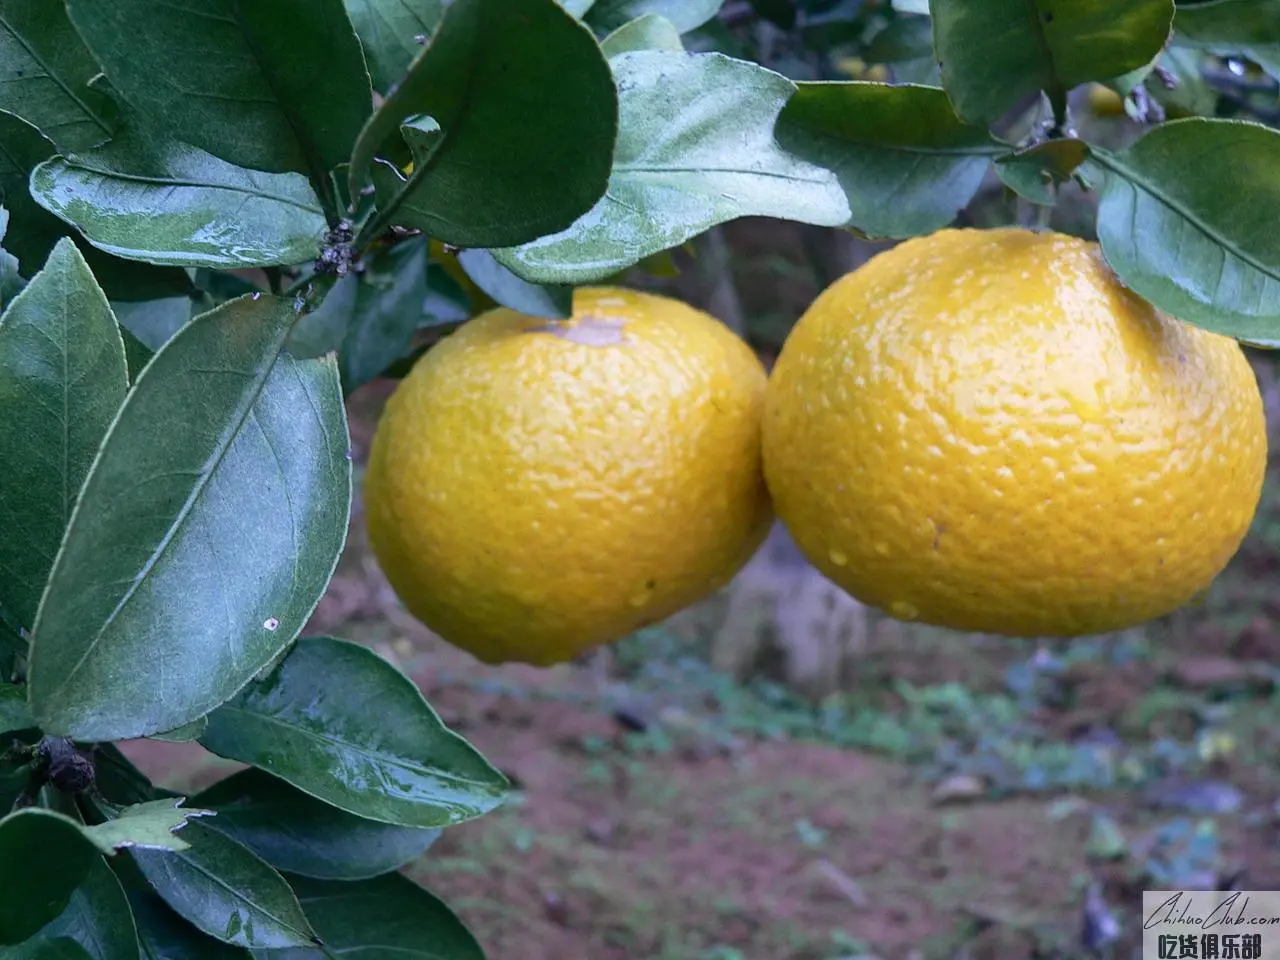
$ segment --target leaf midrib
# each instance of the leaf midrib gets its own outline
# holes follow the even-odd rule
[[[0,15],[0,26],[4,27],[45,72],[46,76],[53,80],[74,103],[79,106],[94,124],[105,134],[109,136],[111,132],[110,127],[96,115],[80,97],[69,87],[62,80],[27,42],[12,24],[7,17]]]
[[[213,460],[203,472],[166,534],[139,571],[115,607],[92,637],[81,656],[59,685],[49,695],[49,702],[56,702],[58,697],[78,674],[101,641],[103,636],[140,588],[148,575],[161,560],[194,510],[196,503],[225,458],[257,402],[274,367],[292,325],[283,325],[276,337],[276,343],[269,362],[264,363],[249,398],[233,421],[233,428],[224,432]],[[103,441],[104,445],[112,435],[130,401],[128,397]],[[68,538],[83,502],[79,501],[68,525]],[[61,551],[48,580],[51,584],[61,565],[62,556]],[[96,459],[89,472],[91,477],[98,465]],[[131,390],[129,397],[137,395]]]
[[[308,168],[307,175],[318,197],[328,188],[327,179],[329,171],[310,138],[306,136],[294,111],[289,108],[287,98],[282,97],[273,72],[269,70],[255,37],[244,21],[240,0],[236,0],[232,6],[234,20],[238,24],[247,47],[265,83],[275,99],[298,147],[299,152]]]
[[[1268,266],[1243,249],[1233,240],[1226,237],[1181,202],[1148,181],[1132,168],[1125,165],[1118,156],[1096,147],[1093,151],[1093,158],[1106,168],[1122,177],[1126,183],[1143,190],[1196,227],[1228,252],[1272,280],[1280,282],[1280,269]]]
[[[232,704],[228,704],[218,709],[231,713],[238,713],[247,717],[295,731],[309,738],[354,752],[368,759],[381,762],[410,771],[416,770],[409,762],[391,758],[386,754],[376,753],[370,749],[338,738],[331,735],[311,730],[273,715],[246,709]],[[494,785],[446,771],[438,771],[421,767],[427,774],[456,784],[492,790]]]
[[[87,159],[62,157],[62,161],[70,168],[77,169],[96,175],[133,183],[191,189],[223,191],[280,202],[306,212],[322,214],[322,209],[318,206],[312,206],[289,197],[233,185],[208,183],[178,178],[132,174],[111,170],[103,170],[90,165]]]
[[[274,915],[270,910],[255,903],[217,875],[194,859],[185,850],[171,854],[185,863],[192,869],[201,874],[228,893],[234,898],[244,903],[249,909],[270,919],[282,928],[299,935],[306,944],[314,944],[314,933],[298,929],[288,922]],[[244,848],[246,854],[274,872],[272,868],[250,851]],[[160,857],[168,854],[158,853]],[[197,849],[193,845],[192,850]],[[301,913],[301,903],[299,909]]]

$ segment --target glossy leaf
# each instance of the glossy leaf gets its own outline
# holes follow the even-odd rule
[[[319,201],[305,178],[294,173],[268,174],[235,166],[199,149],[149,132],[144,126],[124,125],[116,138],[100,148],[66,157],[56,157],[42,163],[32,172],[30,188],[35,201],[79,230],[95,247],[120,257],[182,267],[240,268],[292,264],[316,258],[326,225]]]
[[[137,880],[122,875],[122,883],[137,926],[139,946],[143,960],[248,960],[250,954],[243,949],[226,944],[203,933],[176,914],[155,894],[138,872]],[[116,865],[133,867],[130,873],[137,872],[135,867],[126,863]]]
[[[1055,185],[1068,181],[1089,156],[1089,147],[1084,141],[1073,138],[1047,140],[999,158],[995,168],[1004,183],[1024,198],[1041,205],[1053,205],[1056,201]]]
[[[657,14],[647,14],[617,28],[601,42],[601,48],[607,57],[637,50],[660,50],[680,52],[684,50],[679,32],[669,20]]]
[[[992,157],[1005,150],[983,127],[966,124],[956,118],[943,91],[933,87],[856,82],[834,83],[802,83],[783,111],[778,124],[778,142],[789,152],[836,174],[850,210],[846,224],[872,236],[900,238],[931,232],[950,223],[971,200],[989,169]]]
[[[1097,228],[1103,255],[1125,285],[1169,314],[1221,333],[1257,341],[1280,340],[1280,235],[1274,228],[1280,209],[1280,132],[1252,123],[1194,118],[1159,124],[1126,150],[1114,153],[1095,148],[1089,169],[1102,176]]]
[[[1123,74],[1154,59],[1168,40],[1174,11],[1174,0],[1134,0],[1118,5],[1110,0],[1080,0],[1067,4],[1044,0],[931,0],[935,55],[941,66],[942,82],[960,117],[972,123],[992,122],[1006,113],[1026,94],[1041,90],[1062,96],[1072,87],[1091,80],[1104,80]]]
[[[126,394],[128,378],[123,344],[107,300],[71,239],[60,240],[43,268],[0,316],[0,433],[0,461],[7,465],[0,473],[0,528],[19,534],[0,537],[0,600],[25,625],[30,627],[82,483],[99,446]]]
[[[28,183],[32,169],[55,154],[53,144],[32,126],[14,115],[0,110],[0,196],[10,215],[4,242],[5,249],[17,258],[22,275],[30,276],[37,272],[58,240],[71,232],[65,223],[39,205],[29,194]],[[190,281],[181,270],[118,259],[81,242],[77,243],[99,284],[111,299],[146,299],[183,293],[190,289]]]
[[[484,952],[471,933],[443,902],[400,874],[389,874],[359,882],[337,882],[291,877],[290,882],[324,943],[334,954],[370,960],[484,960]],[[269,953],[254,951],[259,960],[326,960],[324,952],[311,948]]]
[[[517,247],[493,250],[496,260],[526,280],[541,283],[584,283],[603,279],[654,253],[677,246],[717,224],[745,216],[768,216],[827,226],[846,224],[852,210],[834,172],[783,150],[775,140],[775,125],[782,109],[798,88],[787,78],[756,65],[722,55],[640,51],[620,55],[610,60],[620,92],[621,124],[608,191],[598,204],[565,230]]]
[[[440,831],[380,823],[352,815],[315,798],[260,770],[250,769],[236,773],[204,791],[192,801],[195,805],[212,809],[218,814],[206,824],[245,845],[268,863],[282,871],[320,879],[359,880],[396,870],[422,855],[438,837]]]
[[[277,872],[243,846],[195,820],[185,828],[191,848],[178,852],[135,850],[130,855],[152,888],[180,915],[208,935],[235,946],[274,948],[314,944],[315,934],[289,886]]]
[[[192,818],[210,816],[211,812],[197,807],[189,808],[180,806],[181,801],[165,798],[130,805],[114,812],[112,818],[94,826],[84,828],[87,836],[105,853],[112,854],[118,850],[139,848],[165,850],[183,850],[189,846],[180,834]]]
[[[13,684],[0,683],[0,735],[32,728],[34,723],[26,702],[25,687]]]
[[[357,816],[406,826],[443,827],[476,817],[498,806],[507,788],[506,779],[463,739],[446,728],[410,679],[368,647],[327,637],[303,637],[274,672],[250,684],[241,694],[211,715],[209,728],[200,743],[215,754],[257,766],[314,796]],[[327,682],[340,676],[341,684]]]
[[[139,960],[138,937],[132,914],[120,883],[104,858],[98,856],[72,895],[66,909],[37,934],[45,940],[69,939],[79,944],[93,960]]]
[[[360,45],[341,0],[275,0],[265,3],[230,0],[189,0],[159,4],[149,0],[67,0],[72,20],[123,98],[177,138],[238,166],[277,173],[302,172],[317,185],[327,184],[328,173],[345,161],[372,104],[372,93]]]
[[[483,292],[497,303],[528,315],[552,318],[568,318],[572,312],[573,287],[566,285],[543,285],[530,283],[517,276],[496,260],[488,250],[473,249],[459,252],[458,259],[466,274]]]
[[[374,88],[385,93],[404,76],[413,60],[421,51],[422,45],[417,38],[429,38],[438,25],[443,13],[444,3],[440,0],[345,0],[345,6],[363,47]]]
[[[646,15],[658,15],[670,22],[680,34],[696,29],[716,16],[724,0],[596,0],[586,14],[584,19],[598,30],[611,31]]]
[[[50,579],[34,629],[29,677],[31,709],[46,731],[85,740],[115,740],[161,733],[205,715],[273,661],[303,626],[328,583],[346,534],[350,497],[350,467],[339,381],[332,361],[297,361],[279,352],[295,315],[291,301],[263,296],[234,300],[190,322],[155,356],[129,394],[90,472]]]
[[[89,84],[101,69],[69,21],[65,5],[44,0],[6,0],[0,7],[0,108],[24,118],[51,139],[60,151],[82,150],[110,138],[116,105],[100,90]]]
[[[341,344],[339,364],[344,393],[348,395],[377,376],[391,363],[406,353],[418,328],[427,294],[427,243],[424,237],[399,243],[381,255],[370,258],[358,289],[352,314]]]
[[[74,892],[95,862],[101,859],[96,847],[86,838],[76,822],[65,816],[40,808],[27,808],[0,819],[0,891],[0,945],[19,943],[33,935],[65,910]]]
[[[375,156],[389,157],[402,167],[409,159],[401,129],[407,120],[420,115],[432,117],[442,131],[436,150],[406,178],[389,165],[379,164],[377,202],[383,218],[460,246],[514,245],[565,227],[592,206],[604,191],[617,127],[617,99],[607,63],[590,31],[548,0],[455,0],[409,73],[364,127],[352,158],[350,187],[353,197],[367,181]]]
[[[1178,6],[1174,22],[1176,41],[1180,44],[1189,44],[1219,55],[1242,55],[1251,59],[1274,77],[1280,78],[1280,0],[1213,0],[1209,2]]]

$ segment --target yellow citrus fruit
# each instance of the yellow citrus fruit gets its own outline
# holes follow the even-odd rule
[[[373,440],[364,491],[371,545],[395,591],[410,611],[441,637],[486,662],[520,661],[541,665],[557,663],[670,615],[725,584],[757,548],[773,518],[760,466],[760,426],[766,382],[764,367],[748,346],[720,321],[671,298],[612,287],[576,289],[571,319],[557,322],[498,308],[477,316],[422,357],[389,400]]]
[[[1094,113],[1100,116],[1120,116],[1125,114],[1124,99],[1114,90],[1100,83],[1090,83],[1087,89],[1087,99],[1090,107]]]
[[[1258,503],[1267,455],[1263,406],[1254,374],[1237,342],[1165,316],[1118,283],[1094,244],[1060,234],[1004,229],[942,231],[898,244],[832,284],[814,301],[790,334],[770,377],[763,430],[764,469],[777,513],[812,563],[852,595],[897,617],[959,629],[1019,636],[1088,634],[1134,625],[1178,607],[1208,586],[1239,546]]]

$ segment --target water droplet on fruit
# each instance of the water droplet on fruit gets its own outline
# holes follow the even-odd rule
[[[920,615],[917,607],[906,601],[894,601],[890,606],[890,613],[896,618],[906,621],[911,621],[917,619]]]
[[[848,556],[840,550],[832,548],[828,555],[831,562],[838,567],[843,567],[847,565],[849,561]]]
[[[278,618],[270,617],[263,622],[263,628],[269,631],[275,631],[279,625]]]

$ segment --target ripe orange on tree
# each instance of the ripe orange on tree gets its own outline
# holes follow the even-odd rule
[[[1093,243],[1054,233],[1004,228],[983,230],[947,229],[900,243],[834,283],[817,298],[790,334],[770,375],[763,434],[765,472],[778,515],[812,563],[851,594],[898,617],[960,629],[1015,635],[1075,635],[1119,629],[1169,612],[1206,588],[1240,546],[1259,501],[1267,454],[1263,406],[1253,371],[1236,340],[1172,319],[1118,283]]]

